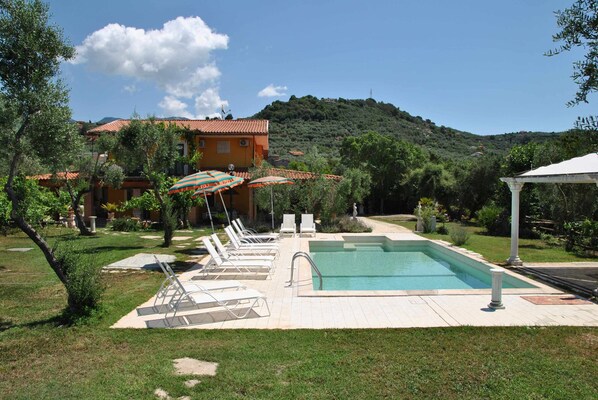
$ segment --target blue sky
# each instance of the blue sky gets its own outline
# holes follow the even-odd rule
[[[66,36],[78,49],[79,56],[74,62],[62,64],[63,77],[71,89],[71,105],[75,119],[96,121],[106,116],[129,117],[135,112],[142,115],[202,117],[217,112],[223,103],[235,117],[251,116],[273,101],[311,94],[317,97],[368,98],[371,90],[376,100],[392,103],[404,110],[443,125],[478,134],[496,134],[523,130],[558,131],[571,128],[577,116],[593,114],[590,106],[565,107],[577,89],[571,78],[572,63],[580,54],[566,54],[549,58],[542,54],[555,46],[550,36],[558,30],[553,11],[569,6],[571,1],[398,1],[242,1],[212,2],[193,0],[100,1],[57,0],[49,2],[54,22],[62,27]]]

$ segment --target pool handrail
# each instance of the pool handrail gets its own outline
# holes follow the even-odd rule
[[[319,279],[319,289],[317,290],[322,290],[322,275],[318,268],[309,254],[305,252],[299,252],[295,253],[292,258],[291,265],[291,273],[290,280],[287,286],[288,287],[292,286],[293,282],[294,266],[296,258],[302,257],[306,259],[309,263],[311,267],[316,273]]]

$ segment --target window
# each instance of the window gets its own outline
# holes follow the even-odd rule
[[[220,154],[226,154],[230,153],[230,141],[218,141],[217,144],[217,153]]]

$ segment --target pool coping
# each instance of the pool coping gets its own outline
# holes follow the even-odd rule
[[[414,234],[398,233],[381,233],[377,234],[354,234],[322,235],[314,241],[332,241],[347,240],[344,238],[366,238],[383,237],[390,241],[398,241],[431,242],[448,250],[462,255],[480,263],[490,268],[498,268],[504,270],[505,274],[535,286],[534,288],[502,288],[503,295],[552,294],[562,294],[562,291],[512,271],[489,262],[480,255],[462,248],[456,247],[447,242],[439,240],[431,240]],[[491,294],[491,289],[448,289],[426,290],[350,290],[322,291],[314,290],[311,269],[307,261],[299,260],[297,271],[297,296],[302,297],[364,297],[423,296],[448,295],[470,295]],[[309,240],[302,240],[300,250],[309,254]]]

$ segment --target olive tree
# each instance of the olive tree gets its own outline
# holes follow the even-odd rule
[[[68,104],[68,91],[58,78],[60,62],[74,57],[74,49],[64,38],[60,28],[49,23],[48,6],[38,0],[0,0],[0,156],[7,169],[7,177],[4,189],[11,204],[11,219],[41,250],[50,266],[67,289],[70,312],[76,313],[93,304],[81,304],[80,297],[72,292],[73,282],[78,280],[73,263],[65,264],[56,254],[27,218],[27,196],[14,185],[24,176],[28,162],[35,162],[48,172],[55,173],[63,170],[78,148],[76,144],[80,139],[74,125],[70,123],[71,114]]]
[[[173,124],[158,121],[153,118],[143,121],[137,118],[133,118],[128,126],[123,127],[118,133],[118,144],[115,149],[115,157],[118,162],[123,164],[124,168],[129,171],[139,170],[144,177],[148,179],[151,185],[153,194],[158,204],[164,231],[164,246],[170,246],[177,221],[176,214],[172,200],[163,193],[168,171],[174,166],[179,157],[177,149],[177,143],[183,132]]]

